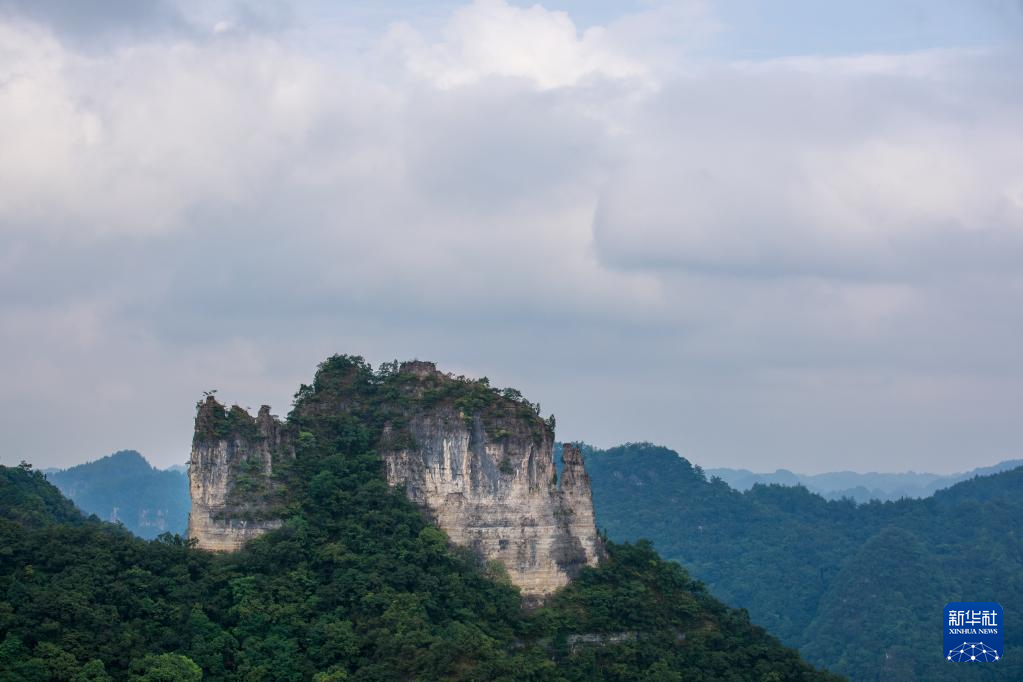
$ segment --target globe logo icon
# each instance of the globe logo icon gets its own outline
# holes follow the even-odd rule
[[[980,642],[964,642],[964,643],[950,650],[946,659],[955,662],[991,662],[999,660],[999,654],[997,650]]]

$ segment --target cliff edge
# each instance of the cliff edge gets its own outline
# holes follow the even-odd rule
[[[390,485],[401,489],[455,544],[470,548],[482,563],[499,562],[527,600],[538,601],[564,585],[586,565],[596,565],[604,550],[595,526],[589,481],[579,449],[567,444],[563,451],[563,471],[559,482],[553,457],[554,421],[541,419],[538,408],[512,389],[496,390],[484,379],[472,380],[440,372],[431,362],[390,363],[375,372],[359,358],[336,356],[323,363],[312,386],[302,386],[286,423],[274,419],[265,405],[254,419],[238,406],[227,409],[210,396],[198,406],[189,475],[193,501],[188,533],[202,548],[231,551],[257,536],[282,525],[276,511],[287,491],[274,470],[281,458],[303,457],[301,441],[336,442],[341,450],[357,442],[378,453],[382,475]]]
[[[192,447],[188,470],[191,505],[188,524],[188,537],[195,540],[200,548],[217,551],[235,551],[247,541],[281,525],[281,520],[274,518],[273,505],[278,486],[273,479],[275,461],[285,456],[293,458],[294,452],[288,427],[271,415],[269,406],[263,405],[255,418],[238,406],[227,409],[209,394],[205,400],[198,403]]]
[[[511,580],[528,597],[544,597],[568,582],[585,565],[596,565],[602,549],[595,525],[589,482],[579,450],[570,444],[564,448],[562,478],[559,483],[553,456],[553,426],[515,400],[497,400],[476,412],[467,411],[454,404],[425,405],[414,403],[406,416],[409,439],[404,447],[386,447],[391,432],[386,431],[381,452],[389,484],[404,487],[408,497],[423,509],[457,544],[472,548],[479,557],[502,562]],[[406,376],[407,391],[423,393],[437,390],[453,379],[441,373],[428,363],[405,363],[398,372]]]

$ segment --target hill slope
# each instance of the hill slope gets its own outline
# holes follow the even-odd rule
[[[721,479],[711,478],[672,451],[645,443],[586,453],[598,522],[614,540],[650,539],[665,558],[678,560],[728,604],[748,609],[753,620],[803,652],[810,661],[858,679],[923,680],[958,679],[1023,679],[1023,661],[1011,656],[992,666],[952,669],[940,655],[940,608],[949,601],[998,601],[1008,613],[1023,610],[1023,468],[960,483],[927,499],[858,505],[850,501],[828,501],[802,487],[756,485],[744,494],[732,489]],[[1005,646],[1020,647],[1023,637],[1009,629]]]
[[[832,677],[813,670],[738,611],[722,605],[675,563],[660,560],[649,546],[608,544],[608,556],[599,567],[588,567],[539,609],[523,611],[519,592],[508,583],[499,564],[479,566],[471,553],[455,549],[401,492],[386,485],[381,459],[369,446],[377,438],[376,404],[362,418],[348,413],[339,420],[324,391],[378,380],[360,358],[336,357],[323,364],[312,387],[303,387],[296,401],[297,456],[279,471],[283,494],[276,503],[283,525],[228,556],[199,551],[173,535],[148,542],[97,519],[64,519],[68,504],[38,474],[20,469],[0,469],[0,556],[0,680],[91,679],[326,680],[824,680]]]
[[[62,496],[58,490],[48,483],[42,473],[32,470],[31,466],[24,463],[18,467],[0,467],[0,519],[22,527],[33,528],[57,523],[78,524],[83,522],[84,518],[71,502]]]
[[[186,528],[189,508],[187,475],[179,471],[165,471],[154,468],[137,451],[128,450],[118,452],[100,459],[63,470],[46,471],[46,478],[85,512],[109,521],[120,521],[128,529],[140,537],[151,539],[165,532],[182,534]]]

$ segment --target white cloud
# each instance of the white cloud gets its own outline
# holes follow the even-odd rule
[[[408,68],[413,72],[427,78],[443,89],[476,83],[491,76],[526,79],[542,89],[569,87],[594,78],[634,78],[644,80],[649,77],[648,69],[613,46],[607,39],[604,27],[592,27],[580,33],[567,13],[547,10],[539,4],[520,9],[501,0],[476,0],[472,4],[456,11],[445,29],[443,42],[431,43],[409,26],[401,26],[392,30],[390,41],[405,52]]]
[[[985,256],[1009,248],[1023,255],[1023,211],[1015,198],[1023,181],[1023,170],[1017,162],[1023,152],[1023,96],[1007,97],[998,84],[983,83],[983,73],[1003,59],[987,55],[960,54],[877,58],[825,60],[785,60],[758,67],[718,68],[665,85],[664,97],[651,100],[624,160],[606,183],[597,220],[597,246],[607,263],[629,267],[676,267],[747,274],[899,277],[930,268],[988,268]]]
[[[0,24],[0,372],[0,413],[12,446],[46,464],[51,452],[68,452],[69,462],[119,447],[139,447],[167,463],[182,461],[193,398],[213,386],[226,398],[286,411],[289,393],[328,352],[362,352],[374,361],[416,355],[522,387],[558,415],[563,437],[601,441],[649,438],[701,447],[697,460],[756,452],[743,424],[798,459],[818,454],[794,432],[769,429],[778,405],[812,410],[820,426],[858,441],[866,415],[848,416],[848,405],[869,405],[878,385],[902,396],[936,385],[934,400],[913,402],[915,416],[933,418],[990,408],[957,403],[955,386],[970,385],[973,399],[993,372],[991,400],[1011,405],[1022,368],[1008,351],[1020,328],[1019,278],[1023,201],[1021,103],[1017,54],[953,51],[732,63],[684,58],[686,47],[719,29],[705,3],[655,4],[638,15],[581,31],[567,14],[491,1],[469,4],[443,20],[438,34],[416,23],[381,33],[370,50],[308,48],[301,29],[182,32],[120,43],[104,53],[86,52],[44,26],[12,20]],[[47,403],[69,414],[67,434],[44,428]],[[819,387],[833,378],[844,387],[832,403]],[[998,428],[1003,443],[1015,435],[1007,416]],[[231,20],[216,7],[201,25]],[[146,414],[161,414],[148,436]],[[125,431],[125,410],[139,423]]]

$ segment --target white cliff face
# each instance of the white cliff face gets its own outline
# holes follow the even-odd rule
[[[499,561],[530,603],[536,603],[570,581],[584,566],[597,564],[604,550],[596,530],[589,481],[579,449],[566,444],[560,483],[553,459],[553,431],[516,392],[499,394],[483,382],[470,382],[438,372],[432,363],[410,362],[385,381],[389,404],[371,403],[372,414],[388,413],[377,445],[389,484],[399,487],[457,544],[471,549],[484,561]],[[236,551],[247,541],[281,525],[268,508],[274,456],[294,455],[289,428],[272,417],[265,406],[254,420],[237,407],[229,413],[211,397],[199,407],[189,471],[192,504],[188,533],[202,549]],[[336,382],[328,389],[329,400],[312,400],[300,407],[314,421],[347,413],[363,419],[366,395]],[[254,472],[265,483],[263,500],[252,494]]]
[[[404,487],[408,496],[429,514],[455,544],[469,547],[484,559],[501,561],[513,583],[532,601],[540,600],[568,582],[583,566],[596,564],[603,550],[595,526],[588,478],[577,448],[566,445],[561,485],[556,480],[550,431],[532,431],[520,416],[486,424],[480,415],[467,419],[451,407],[414,415],[409,424],[413,447],[382,452],[389,484]]]
[[[219,407],[211,396],[200,408],[196,420],[196,432],[189,464],[189,480],[192,505],[189,516],[188,538],[196,540],[199,548],[217,551],[236,551],[247,541],[281,526],[280,520],[265,517],[261,503],[266,500],[249,500],[242,504],[236,495],[232,496],[232,489],[242,475],[267,481],[272,473],[274,453],[287,448],[281,424],[269,414],[269,408],[265,405],[245,433],[230,433],[215,435],[210,423],[217,419],[216,412]]]

